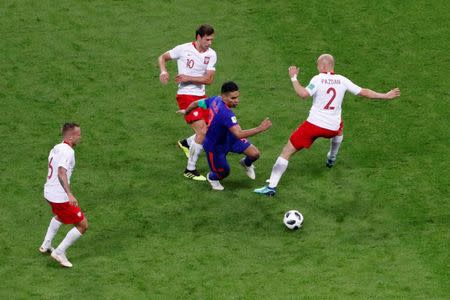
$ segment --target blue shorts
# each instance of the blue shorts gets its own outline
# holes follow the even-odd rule
[[[229,148],[227,152],[230,152],[240,154],[244,152],[251,144],[247,139],[239,139],[235,137],[232,135],[228,136],[229,140],[228,142]]]
[[[207,160],[211,171],[210,178],[212,180],[219,180],[227,177],[230,173],[230,167],[227,161],[226,157],[229,152],[241,154],[252,144],[248,140],[244,139],[239,139],[235,138],[230,140],[228,145],[228,149],[220,149],[220,148],[209,151],[205,149]]]

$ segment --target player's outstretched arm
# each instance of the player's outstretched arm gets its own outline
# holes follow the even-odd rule
[[[269,118],[265,118],[258,127],[252,128],[253,129],[242,130],[239,124],[229,128],[233,135],[237,137],[239,139],[250,137],[267,130],[272,126],[272,122]]]
[[[380,93],[366,88],[362,88],[360,93],[358,95],[368,98],[373,99],[385,99],[390,100],[388,99],[393,99],[400,96],[400,90],[399,88],[395,88],[391,90],[386,93]]]
[[[306,98],[310,96],[308,92],[299,82],[297,78],[297,76],[299,72],[299,68],[295,66],[290,66],[288,70],[291,80],[293,87],[295,91],[298,96],[305,99]]]
[[[166,62],[170,60],[171,60],[171,58],[169,52],[165,52],[160,56],[158,57],[158,61],[160,69],[160,82],[165,85],[166,84],[168,83],[169,79],[169,74],[166,67]]]
[[[202,84],[209,85],[213,83],[214,79],[215,71],[211,70],[208,70],[205,75],[201,76],[192,76],[181,74],[176,75],[175,80],[177,83],[190,82],[196,84]]]

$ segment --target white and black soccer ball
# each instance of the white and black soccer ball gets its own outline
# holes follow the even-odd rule
[[[303,216],[299,211],[295,210],[290,210],[284,214],[284,218],[283,221],[286,227],[292,230],[296,230],[300,228],[302,225],[304,220]]]

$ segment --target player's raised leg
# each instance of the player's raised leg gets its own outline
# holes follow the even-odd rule
[[[288,166],[289,160],[292,155],[298,151],[293,145],[289,140],[283,149],[280,155],[277,159],[272,169],[272,170],[268,185],[254,190],[255,193],[262,194],[269,196],[274,196],[276,193],[276,188],[282,176],[286,170]]]
[[[335,163],[340,146],[343,140],[343,135],[338,135],[330,139],[330,149],[328,153],[327,154],[327,159],[326,166],[329,168],[333,167],[333,166]]]
[[[42,253],[50,253],[54,250],[52,246],[52,242],[59,229],[63,223],[55,216],[51,220],[46,233],[44,240],[38,250]]]
[[[196,165],[199,156],[203,149],[202,144],[207,130],[207,126],[205,120],[198,120],[190,123],[191,128],[195,131],[195,137],[192,142],[189,148],[189,154],[187,166],[185,171],[184,176],[191,179],[199,181],[204,181],[207,179],[196,170]]]

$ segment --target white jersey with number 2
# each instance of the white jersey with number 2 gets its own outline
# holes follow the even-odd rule
[[[44,196],[48,201],[56,203],[61,203],[66,202],[69,200],[67,195],[58,179],[58,168],[62,167],[67,170],[66,174],[69,182],[75,165],[75,156],[74,149],[65,143],[61,143],[54,146],[50,152],[48,158],[48,171],[47,180],[44,186]]]
[[[346,91],[348,91],[357,96],[361,92],[361,88],[345,77],[344,76],[331,73],[320,73],[312,78],[309,84],[306,88],[309,94],[313,97],[313,101],[307,121],[319,127],[335,131],[339,129],[341,121],[341,109],[344,96]]]
[[[216,52],[210,48],[204,52],[200,52],[196,49],[195,44],[192,42],[179,45],[169,51],[170,58],[177,60],[178,72],[180,74],[197,77],[204,76],[208,70],[215,70],[215,66],[217,59]],[[177,95],[178,94],[192,95],[201,96],[205,95],[205,85],[187,82],[185,83],[179,83]]]

